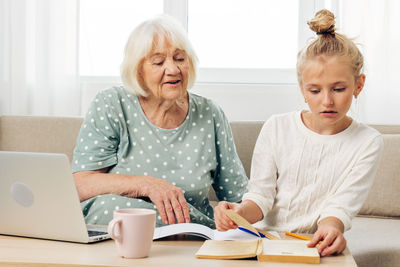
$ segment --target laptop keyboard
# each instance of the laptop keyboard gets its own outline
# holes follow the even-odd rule
[[[103,231],[98,231],[88,230],[89,237],[102,235],[106,235],[108,233]]]

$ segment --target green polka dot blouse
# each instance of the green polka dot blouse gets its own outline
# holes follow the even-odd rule
[[[247,188],[247,179],[244,169],[236,151],[229,123],[222,110],[213,101],[189,92],[189,110],[185,120],[180,126],[174,129],[165,129],[157,127],[148,120],[143,111],[136,96],[128,92],[122,87],[114,87],[98,93],[89,109],[79,134],[74,152],[73,167],[73,172],[93,170],[110,167],[109,172],[118,174],[133,175],[147,175],[163,179],[182,189],[191,211],[191,220],[197,222],[213,226],[213,211],[207,196],[212,185],[219,199],[234,202],[240,201]],[[95,207],[93,198],[82,203],[83,212],[90,223],[97,223],[106,224],[112,217],[111,210],[115,209],[132,207],[121,203],[106,205],[104,196],[98,196],[102,198],[93,214],[89,211]],[[110,195],[113,202],[120,196]],[[124,196],[122,203],[130,203]],[[154,204],[150,203],[149,208],[154,208]]]

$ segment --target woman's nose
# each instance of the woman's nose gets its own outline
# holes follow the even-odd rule
[[[180,71],[178,67],[178,66],[174,60],[166,60],[164,67],[165,65],[165,73],[170,75],[174,75],[179,73]]]

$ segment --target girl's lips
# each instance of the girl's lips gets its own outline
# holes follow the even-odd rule
[[[337,112],[335,111],[324,111],[320,113],[324,116],[333,116],[337,114]]]

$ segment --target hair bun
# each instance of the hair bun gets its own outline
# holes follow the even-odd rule
[[[335,26],[335,17],[333,13],[326,9],[322,9],[316,13],[314,18],[306,23],[308,24],[310,29],[318,34],[334,34],[336,29]]]

